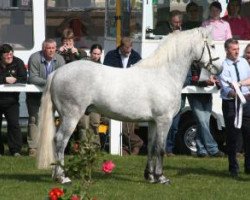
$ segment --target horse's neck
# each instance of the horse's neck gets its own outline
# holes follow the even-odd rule
[[[187,76],[189,70],[192,62],[194,58],[193,52],[191,51],[191,47],[184,49],[183,50],[180,46],[179,49],[176,50],[176,56],[173,58],[172,58],[170,62],[166,63],[166,65],[165,67],[167,71],[167,73],[169,73],[172,80],[175,85],[176,83],[177,90],[179,90],[182,88]]]
[[[167,68],[167,72],[170,76],[173,83],[173,85],[175,85],[177,90],[181,90],[185,81],[189,70],[191,65],[191,61],[189,61],[183,62],[180,57],[178,61],[179,62],[174,62],[169,64],[172,65]]]

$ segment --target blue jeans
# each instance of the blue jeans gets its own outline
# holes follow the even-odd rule
[[[169,153],[173,153],[173,150],[175,146],[175,141],[176,135],[178,131],[179,121],[180,121],[181,109],[185,106],[185,102],[186,96],[185,94],[182,94],[181,99],[181,107],[179,111],[173,119],[172,124],[168,133],[167,139],[166,142],[166,152]]]
[[[219,150],[218,151],[218,146],[216,142],[211,134],[210,129],[210,119],[212,108],[212,95],[210,94],[190,94],[186,97],[188,97],[189,103],[197,123],[197,132],[195,140],[196,140],[197,154],[208,154],[212,155],[216,154]]]

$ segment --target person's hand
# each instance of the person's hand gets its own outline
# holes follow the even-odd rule
[[[60,47],[59,50],[61,52],[67,51],[67,49],[68,49],[66,45],[64,45]]]
[[[235,90],[231,90],[228,95],[228,97],[235,98],[236,97],[236,93]]]
[[[250,93],[246,94],[244,96],[247,101],[250,101]]]
[[[73,54],[78,54],[78,49],[74,47],[73,48],[72,46],[71,51]]]
[[[6,77],[6,83],[11,84],[15,83],[17,79],[14,77]]]
[[[214,82],[209,79],[209,80],[206,81],[207,86],[213,86],[214,84]]]

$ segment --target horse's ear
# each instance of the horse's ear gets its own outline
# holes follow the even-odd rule
[[[212,26],[206,26],[205,28],[203,27],[200,28],[202,35],[202,37],[206,39],[211,38],[211,36],[213,28]]]
[[[206,28],[208,35],[211,35],[212,34],[213,26],[209,25],[210,26],[206,26]]]

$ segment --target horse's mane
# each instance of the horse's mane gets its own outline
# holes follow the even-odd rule
[[[191,44],[189,43],[194,43],[194,41],[197,41],[197,36],[201,37],[202,35],[200,30],[205,28],[196,28],[189,30],[172,33],[166,36],[158,47],[148,58],[144,59],[135,66],[142,67],[161,67],[164,63],[168,62],[168,63],[174,60],[178,59],[178,57],[188,49],[190,49]],[[153,60],[154,64],[153,65],[148,62],[148,60]]]

